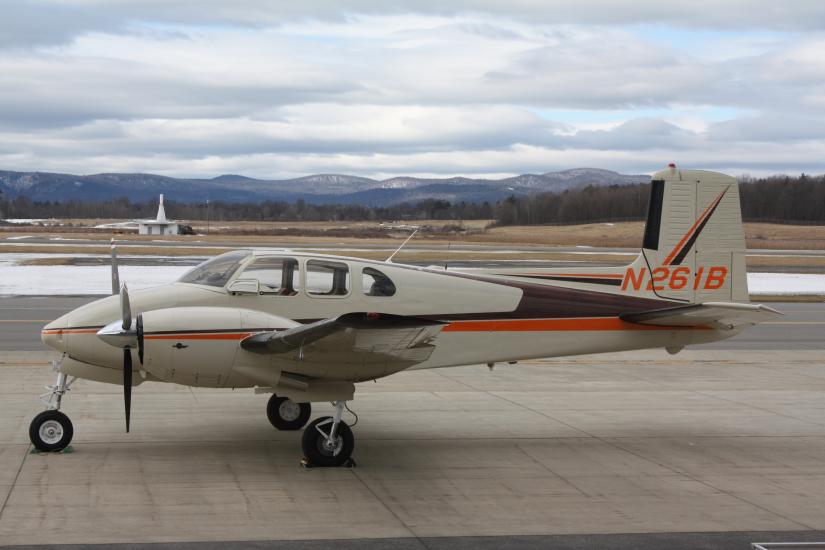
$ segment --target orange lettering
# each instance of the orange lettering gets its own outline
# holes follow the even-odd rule
[[[621,290],[623,291],[627,290],[629,284],[632,286],[633,290],[640,290],[642,284],[645,276],[646,268],[642,267],[639,271],[638,276],[633,268],[628,268],[625,274],[622,285]]]
[[[704,269],[704,267],[700,267],[696,273],[695,276],[693,288],[694,290],[698,290],[699,288]]]
[[[652,290],[657,291],[664,290],[664,286],[657,286],[656,283],[660,283],[667,279],[668,275],[670,274],[670,270],[665,267],[659,267],[654,269],[651,273],[651,279],[647,286],[647,290]]]
[[[683,288],[687,285],[688,281],[687,277],[690,273],[690,268],[682,266],[684,267],[679,267],[673,270],[670,280],[669,285],[671,289],[678,290]]]
[[[726,267],[720,266],[716,266],[709,269],[704,288],[707,290],[715,290],[721,288],[723,285],[728,271]]]

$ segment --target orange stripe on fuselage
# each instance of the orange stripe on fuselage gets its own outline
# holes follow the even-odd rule
[[[247,337],[254,333],[248,332],[242,333],[194,333],[172,334],[165,334],[145,335],[144,340],[239,340]]]
[[[526,319],[504,320],[462,321],[452,322],[441,331],[443,332],[520,332],[585,331],[611,331],[686,330],[705,327],[696,327],[645,325],[623,321],[617,317],[608,318],[581,318],[559,319]]]

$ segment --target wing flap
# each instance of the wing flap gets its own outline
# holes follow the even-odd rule
[[[622,320],[641,324],[663,326],[693,327],[706,326],[723,329],[732,329],[745,325],[753,325],[782,316],[781,312],[761,304],[751,304],[720,302],[707,302],[699,304],[695,304],[624,315],[620,316]]]

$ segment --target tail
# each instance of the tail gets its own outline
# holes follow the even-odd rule
[[[621,285],[623,293],[676,300],[686,303],[719,302],[749,302],[745,259],[745,243],[737,179],[720,173],[697,170],[677,170],[672,164],[670,169],[656,173],[652,178],[650,196],[642,249],[635,262],[626,268]]]

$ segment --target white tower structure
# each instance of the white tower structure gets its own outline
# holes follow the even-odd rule
[[[139,234],[146,235],[177,235],[180,231],[180,226],[177,222],[168,220],[165,213],[164,202],[164,195],[160,193],[159,201],[159,205],[156,219],[152,220],[137,220],[139,230]]]
[[[164,195],[160,193],[159,202],[159,206],[156,219],[157,223],[167,223],[167,220],[164,207]]]

